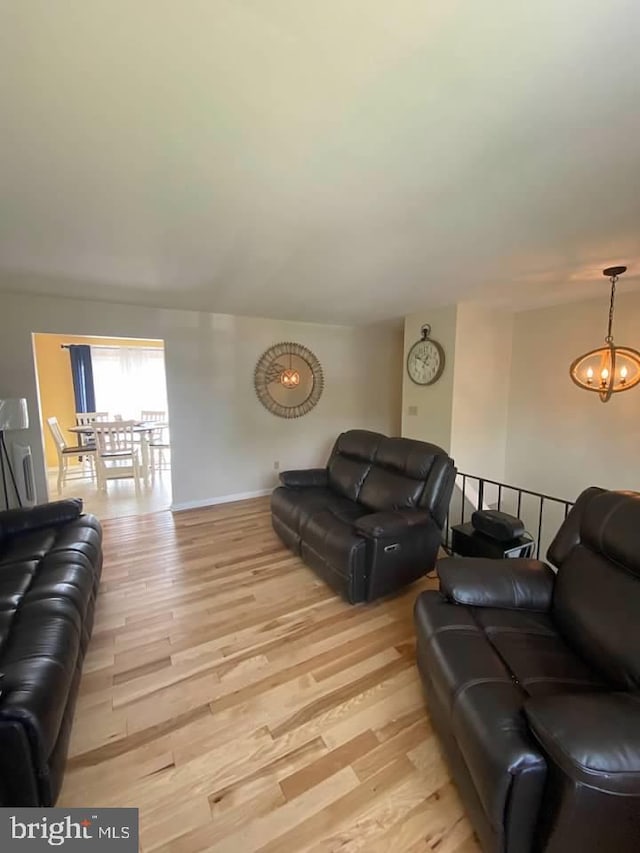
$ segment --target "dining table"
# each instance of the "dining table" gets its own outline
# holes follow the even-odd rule
[[[154,432],[168,428],[168,422],[147,421],[149,422],[138,421],[133,427],[133,432],[140,437],[141,463],[143,480],[145,485],[149,485],[151,479],[150,474],[150,456],[149,447],[151,436]],[[94,437],[95,430],[100,428],[100,421],[93,424],[78,425],[67,427],[68,432],[78,436],[78,442],[82,436],[89,437]]]

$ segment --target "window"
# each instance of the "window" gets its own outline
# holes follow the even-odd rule
[[[111,417],[121,414],[124,419],[138,419],[142,410],[167,411],[167,403],[164,356],[164,352],[161,348],[92,346],[91,350],[97,411],[107,411]]]

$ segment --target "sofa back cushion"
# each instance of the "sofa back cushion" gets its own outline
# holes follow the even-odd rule
[[[360,491],[359,501],[371,511],[383,511],[410,508],[428,509],[438,524],[442,526],[449,502],[455,474],[453,462],[441,448],[433,444],[401,438],[384,438],[380,444],[374,461]]]
[[[380,434],[364,430],[352,430],[339,435],[328,463],[328,482],[332,490],[374,512],[407,508],[427,509],[441,528],[444,523],[456,474],[453,461],[442,448],[429,443],[402,438],[389,438]]]
[[[351,430],[340,435],[335,444],[328,465],[328,478],[329,486],[336,492],[353,501],[357,501],[364,481],[376,456],[379,444],[385,438],[380,434],[364,430]]]
[[[579,522],[579,542],[570,549],[560,564],[554,592],[553,611],[556,624],[573,647],[619,689],[640,690],[640,493],[604,491],[598,494],[591,494],[588,501],[582,501]]]

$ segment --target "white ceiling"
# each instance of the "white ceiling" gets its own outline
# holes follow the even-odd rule
[[[484,296],[520,307],[605,294],[600,269],[612,263],[629,263],[628,286],[640,285],[640,2],[634,0],[134,0],[4,0],[0,5],[0,146],[0,268],[2,287],[156,305],[328,322],[367,322],[397,316],[431,305]]]

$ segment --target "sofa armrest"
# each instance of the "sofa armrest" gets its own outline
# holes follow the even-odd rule
[[[12,509],[0,513],[0,536],[11,536],[40,528],[54,526],[66,523],[76,519],[83,513],[83,501],[79,498],[72,498],[34,506],[29,508]]]
[[[537,560],[526,559],[447,558],[438,561],[437,570],[440,580],[440,591],[448,599],[458,604],[481,607],[493,607],[507,609],[522,609],[547,612],[550,607],[556,575],[548,565]]]
[[[640,796],[640,696],[626,693],[573,693],[531,698],[525,704],[525,712],[532,731],[544,751],[565,774],[575,782],[610,793]]]
[[[284,486],[297,488],[318,487],[326,487],[328,483],[328,473],[326,468],[319,468],[321,469],[291,470],[281,472],[279,478],[281,482]]]
[[[396,537],[403,535],[413,528],[434,523],[429,512],[415,509],[402,509],[404,510],[386,511],[369,514],[357,520],[354,525],[358,532],[369,538]]]

